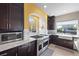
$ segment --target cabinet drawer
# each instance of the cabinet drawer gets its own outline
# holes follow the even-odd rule
[[[28,43],[26,44],[24,44],[18,47],[17,54],[19,56],[27,56],[28,54]]]
[[[69,40],[63,39],[59,39],[59,41],[58,45],[68,48],[73,49],[73,40]]]
[[[16,50],[18,49],[14,48],[11,48],[13,49],[5,50],[7,51],[0,52],[0,56],[16,56]]]
[[[20,46],[19,45],[17,52],[18,50],[17,55],[20,56],[35,56],[36,55],[36,51],[35,46],[36,41],[32,41],[32,42],[27,43]]]
[[[36,54],[36,49],[37,51],[36,46],[36,41],[33,41],[29,43],[28,55],[29,56],[35,56]]]
[[[65,47],[72,49],[73,49],[73,41],[71,40],[65,40],[64,43]]]

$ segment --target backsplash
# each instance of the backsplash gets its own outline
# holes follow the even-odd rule
[[[26,29],[24,29],[24,40],[29,40],[27,39],[31,37],[30,36],[36,35],[38,33],[33,33]]]

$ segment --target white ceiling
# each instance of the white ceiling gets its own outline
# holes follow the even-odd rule
[[[79,3],[36,3],[36,5],[44,10],[47,14],[51,16],[54,15],[56,16],[65,14],[77,11],[79,11]],[[44,6],[45,5],[48,7],[44,8]]]

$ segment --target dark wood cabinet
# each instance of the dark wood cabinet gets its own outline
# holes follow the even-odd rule
[[[16,56],[16,54],[17,48],[11,48],[11,49],[1,52],[0,51],[0,56]]]
[[[70,40],[58,38],[58,36],[56,35],[52,35],[48,38],[50,38],[49,42],[54,44],[68,48],[73,49],[73,43],[74,45],[73,40]]]
[[[55,28],[55,16],[48,16],[48,30],[54,30]]]
[[[74,45],[73,40],[61,39],[60,37],[58,42],[60,43],[57,43],[61,46],[68,48],[73,49],[73,43]]]
[[[19,56],[28,56],[28,50],[29,46],[28,43],[26,44],[24,44],[18,47],[17,54]]]
[[[28,55],[29,56],[36,56],[37,54],[37,49],[36,44],[37,46],[36,41],[31,42],[29,44]]]
[[[58,40],[58,35],[50,35],[49,38],[49,43],[54,43],[55,45],[57,38]]]
[[[17,3],[11,4],[10,2],[9,7],[9,30],[12,31],[22,31],[23,29],[23,23],[24,13],[24,9],[23,6],[24,8],[23,4],[19,3]]]
[[[36,41],[32,41],[32,42],[27,43],[18,47],[18,50],[17,55],[20,56],[36,56],[37,52],[35,51],[37,51],[36,46]]]
[[[23,26],[24,12],[24,4],[22,3],[0,3],[0,32],[9,32],[13,31],[11,32],[18,31],[22,31],[23,30]]]
[[[4,32],[8,31],[8,11],[9,13],[8,8],[8,4],[6,3],[7,4],[0,3],[0,32]]]
[[[36,56],[37,54],[37,41],[36,40],[22,45],[20,46],[18,46],[14,48],[9,49],[5,51],[0,52],[0,56]]]

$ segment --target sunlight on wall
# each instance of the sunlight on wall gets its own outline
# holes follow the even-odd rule
[[[34,4],[30,3],[25,3],[24,6],[24,29],[28,29],[29,27],[29,21],[28,23],[29,16],[31,13],[35,13],[45,18],[44,20],[46,20],[46,29],[47,27],[47,15],[42,9],[38,7]],[[38,20],[39,20],[39,19],[38,18]]]

